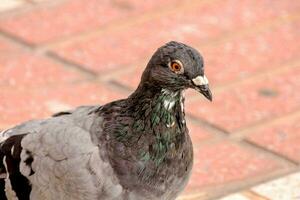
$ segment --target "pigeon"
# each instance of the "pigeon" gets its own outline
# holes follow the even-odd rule
[[[146,66],[137,89],[127,98],[111,102],[104,105],[82,106],[73,110],[60,112],[46,119],[28,121],[0,133],[0,199],[6,199],[33,200],[172,200],[176,198],[188,183],[193,163],[193,148],[186,124],[184,106],[184,91],[189,88],[195,89],[211,101],[212,94],[209,88],[208,80],[204,74],[204,65],[203,58],[197,50],[183,43],[171,41],[157,49]]]

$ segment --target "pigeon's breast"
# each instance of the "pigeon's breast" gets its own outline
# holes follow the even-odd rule
[[[180,147],[177,152],[168,152],[164,160],[158,166],[155,160],[151,160],[151,155],[145,155],[144,153],[142,158],[140,158],[141,146],[142,143],[149,145],[150,138],[146,143],[146,137],[144,142],[139,141],[134,144],[135,148],[127,147],[121,143],[114,143],[114,150],[113,157],[110,157],[111,164],[123,188],[127,191],[129,196],[140,197],[136,199],[144,200],[162,199],[169,200],[175,199],[184,188],[189,180],[193,162],[193,151],[191,141],[188,135],[186,133],[186,140]],[[130,153],[130,156],[126,153]],[[143,137],[139,139],[142,140]]]

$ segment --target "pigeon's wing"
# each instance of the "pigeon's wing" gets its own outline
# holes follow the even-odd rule
[[[34,121],[28,122],[14,128],[8,130],[2,133],[3,137],[9,137],[2,142],[0,148],[0,157],[2,162],[0,162],[1,177],[5,178],[5,194],[1,191],[3,196],[6,195],[10,200],[15,196],[21,199],[53,199],[99,199],[102,195],[111,196],[120,195],[121,189],[108,162],[103,160],[104,155],[101,151],[101,144],[93,142],[91,134],[91,129],[96,129],[95,125],[101,124],[101,118],[96,116],[90,111],[96,108],[84,108],[77,109],[67,114],[63,114],[46,120]],[[98,134],[101,133],[101,127],[99,127]]]
[[[37,120],[33,120],[22,124],[10,129],[0,132],[0,199],[16,199],[16,196],[21,197],[22,194],[23,199],[29,199],[29,195],[31,188],[29,182],[26,177],[21,174],[19,169],[20,159],[21,149],[22,151],[21,145],[21,141],[23,138],[29,131],[34,132],[38,131],[41,121]]]

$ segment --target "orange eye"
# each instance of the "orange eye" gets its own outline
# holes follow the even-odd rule
[[[181,63],[180,63],[176,61],[172,61],[170,65],[171,70],[175,72],[180,72],[182,68],[182,67]]]

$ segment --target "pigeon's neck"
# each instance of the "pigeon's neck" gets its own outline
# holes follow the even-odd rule
[[[177,122],[177,125],[181,125],[185,124],[184,115],[184,90],[172,91],[168,89],[160,88],[141,88],[143,89],[138,88],[136,92],[131,95],[128,99],[129,103],[129,110],[134,111],[133,115],[137,120],[142,119],[145,121],[149,121],[152,123],[148,124],[153,128],[156,126],[164,126],[167,128],[172,128]]]
[[[167,159],[171,159],[176,153],[176,151],[180,151],[185,140],[186,129],[184,113],[184,91],[171,91],[167,89],[141,89],[129,97],[130,105],[129,109],[134,120],[132,127],[134,137],[138,137],[142,135],[152,142],[150,145],[152,149],[147,149],[140,154],[142,160],[146,161],[148,159],[154,160],[156,164],[160,164]]]

